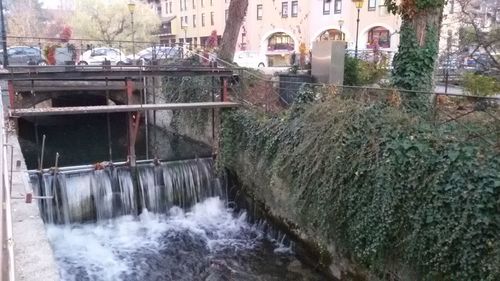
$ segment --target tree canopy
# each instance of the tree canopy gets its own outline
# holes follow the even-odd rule
[[[37,36],[39,37],[46,36],[46,27],[43,23],[47,21],[47,17],[43,12],[41,4],[38,0],[8,0],[5,4],[6,13],[5,13],[7,32],[7,36],[32,37]]]
[[[74,30],[75,36],[78,37],[100,40],[110,46],[117,45],[114,41],[122,40],[127,41],[132,39],[131,15],[128,9],[128,0],[110,0],[106,2],[98,0],[77,0],[76,12],[70,21],[70,25]],[[136,6],[134,12],[134,25],[135,41],[153,41],[155,38],[153,34],[158,28],[160,24],[160,17],[147,5],[136,1]]]

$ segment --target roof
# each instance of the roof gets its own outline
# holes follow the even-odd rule
[[[175,16],[177,15],[173,15],[173,16],[162,17],[161,20],[162,23],[166,23],[170,22],[177,17]]]

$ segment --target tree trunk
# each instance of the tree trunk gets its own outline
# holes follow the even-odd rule
[[[240,31],[241,26],[244,20],[248,6],[248,0],[231,0],[230,4],[224,32],[222,38],[222,43],[219,50],[218,54],[221,59],[232,63]]]
[[[400,43],[398,51],[394,58],[392,76],[394,86],[401,89],[420,91],[433,91],[433,74],[437,59],[439,48],[439,37],[442,19],[443,6],[436,6],[427,8],[423,10],[419,10],[414,13],[404,15],[400,32]]]

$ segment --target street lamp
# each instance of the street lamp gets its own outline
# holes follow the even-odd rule
[[[355,52],[355,58],[359,57],[358,56],[358,42],[359,30],[360,16],[360,12],[361,8],[363,8],[364,1],[362,0],[353,0],[354,3],[357,9],[357,26],[356,33]]]
[[[344,40],[344,36],[342,35],[344,35],[342,31],[342,28],[344,24],[344,20],[343,19],[339,19],[338,21],[340,34],[340,38],[342,38],[339,40]]]
[[[128,7],[129,13],[130,11],[131,19],[132,39],[132,46],[133,58],[135,62],[135,36],[134,23],[134,19],[135,3],[131,2],[129,2]]]
[[[188,28],[187,24],[182,23],[181,26],[181,28],[184,32],[183,45],[183,47],[184,49],[186,45],[187,47],[187,32]]]
[[[3,66],[4,68],[9,65],[8,61],[7,42],[6,30],[5,26],[5,22],[3,6],[3,0],[0,0],[0,11],[1,31],[2,48],[3,52]]]

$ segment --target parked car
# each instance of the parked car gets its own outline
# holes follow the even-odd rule
[[[135,56],[131,55],[127,57],[127,63],[135,65],[147,65],[152,64],[152,61],[156,61],[160,64],[164,64],[164,63],[181,59],[183,56],[183,49],[180,47],[172,47],[161,46],[157,47],[150,47],[140,51]]]
[[[96,48],[84,52],[79,61],[77,65],[103,65],[105,61],[110,61],[110,65],[125,65],[127,57],[124,53],[119,50],[114,48],[104,47]]]
[[[255,68],[262,67],[266,67],[267,65],[267,61],[266,57],[259,54],[259,52],[249,51],[238,51],[240,52],[236,52],[233,61],[237,66],[244,67]]]
[[[47,62],[41,51],[39,47],[21,46],[8,47],[7,51],[8,59],[9,66],[30,65],[47,65]],[[4,65],[3,64],[3,50],[0,50],[0,64]]]

